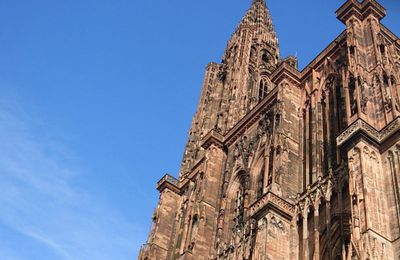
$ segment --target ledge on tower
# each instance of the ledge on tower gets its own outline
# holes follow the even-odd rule
[[[157,183],[157,187],[156,185],[158,191],[161,192],[166,188],[176,193],[179,193],[180,189],[179,188],[179,181],[169,174],[165,174]]]
[[[295,215],[295,206],[290,203],[284,199],[277,195],[276,195],[270,191],[265,194],[258,200],[251,205],[249,211],[252,218],[258,219],[262,216],[264,216],[266,211],[271,209],[275,211],[280,213],[280,215],[290,221]]]
[[[360,20],[364,20],[368,15],[372,14],[380,20],[386,16],[386,9],[375,0],[363,0],[361,3],[357,0],[348,0],[336,11],[336,15],[338,19],[344,23],[353,15],[360,19]]]
[[[213,144],[220,148],[223,148],[224,141],[224,137],[219,133],[215,130],[213,129],[203,138],[201,146],[205,149],[207,149]]]

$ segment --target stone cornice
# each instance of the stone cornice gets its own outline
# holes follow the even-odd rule
[[[398,117],[381,130],[377,130],[373,127],[360,118],[353,123],[337,137],[337,144],[339,147],[343,146],[350,140],[354,139],[355,136],[359,135],[367,137],[377,144],[380,145],[389,138],[400,130],[400,117]]]
[[[282,198],[269,191],[269,192],[265,194],[261,198],[251,205],[249,209],[250,215],[250,217],[257,219],[258,215],[263,213],[265,210],[270,209],[276,210],[278,212],[284,217],[288,220],[291,221],[295,214],[295,206],[288,202]]]
[[[207,149],[213,144],[220,148],[223,148],[224,141],[224,137],[221,134],[214,130],[211,130],[203,139],[201,144],[202,148]]]
[[[386,11],[384,7],[374,0],[365,0],[361,3],[356,0],[346,1],[336,12],[337,18],[344,23],[353,15],[357,17],[358,19],[362,20],[366,18],[367,16],[371,14],[375,16],[380,20],[386,16]]]
[[[282,62],[277,69],[273,72],[271,76],[271,80],[276,84],[277,84],[284,79],[288,79],[294,83],[297,87],[300,83],[301,73],[295,68],[291,66],[285,62]]]
[[[157,184],[157,190],[161,193],[163,190],[168,189],[178,194],[180,193],[179,182],[179,181],[172,176],[168,174],[167,174],[163,176]]]

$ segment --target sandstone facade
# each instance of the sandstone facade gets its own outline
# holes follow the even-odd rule
[[[198,109],[193,119],[178,180],[166,174],[157,185],[161,197],[153,217],[154,222],[147,243],[141,250],[139,259],[300,259],[400,259],[400,40],[379,21],[386,15],[384,7],[374,0],[349,0],[336,11],[337,18],[347,27],[333,42],[302,71],[297,70],[297,60],[293,57],[281,58],[277,38],[265,0],[253,0],[251,6],[229,41],[221,63],[210,63],[207,67]]]

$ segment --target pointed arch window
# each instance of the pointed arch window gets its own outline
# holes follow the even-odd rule
[[[257,195],[257,199],[261,198],[264,192],[264,182],[265,176],[264,178],[265,170],[265,166],[264,163],[259,174],[258,179]]]
[[[382,63],[385,63],[386,61],[386,49],[384,44],[380,44],[382,45],[379,45],[380,53],[381,53]]]
[[[272,56],[267,50],[263,50],[262,52],[262,56],[261,57],[262,61],[266,64],[270,64],[272,61]]]
[[[194,246],[195,236],[196,238],[198,227],[198,214],[194,215],[191,222],[191,226],[188,237],[189,239],[189,243],[188,248],[192,250]]]
[[[241,185],[241,186],[237,192],[236,196],[235,205],[235,219],[234,217],[235,223],[235,227],[236,229],[240,229],[242,227],[244,220],[244,193],[245,193],[243,185]]]
[[[246,175],[242,173],[242,177],[240,183],[240,184],[236,192],[234,200],[234,210],[233,214],[234,226],[234,231],[237,232],[241,232],[244,226],[244,220],[245,198],[246,188],[245,181]]]
[[[259,88],[259,99],[260,101],[266,97],[268,93],[269,87],[268,80],[266,78],[262,78],[260,81]]]

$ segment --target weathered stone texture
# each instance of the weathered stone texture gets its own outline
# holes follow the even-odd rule
[[[160,200],[153,218],[154,224],[147,243],[141,250],[139,259],[299,259],[399,259],[400,253],[400,40],[380,23],[386,11],[376,0],[348,0],[335,12],[338,18],[347,27],[335,40],[302,71],[298,71],[296,57],[280,58],[277,35],[264,0],[254,0],[229,41],[221,63],[211,63],[207,65],[200,101],[190,130],[178,180],[166,175],[158,184]]]

